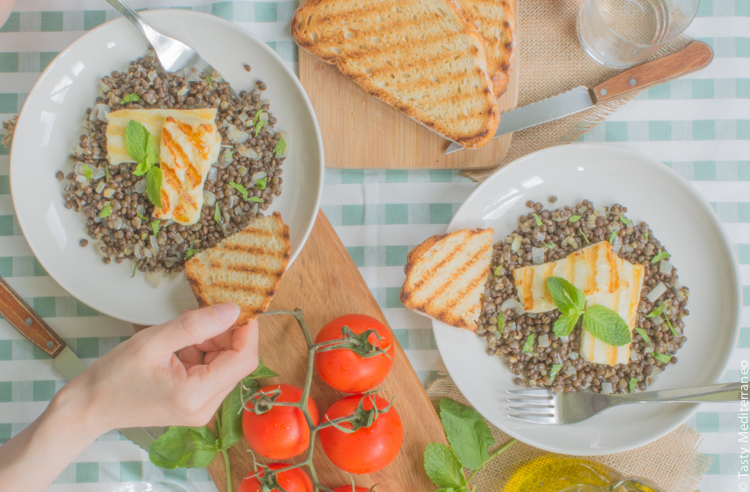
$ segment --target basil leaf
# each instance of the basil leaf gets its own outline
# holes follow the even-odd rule
[[[229,182],[229,185],[239,192],[241,195],[244,201],[248,201],[248,191],[243,185],[233,182]]]
[[[256,181],[256,185],[260,191],[262,191],[266,189],[267,183],[267,178],[263,178]]]
[[[663,251],[655,255],[651,261],[652,264],[658,263],[660,261],[667,258],[671,257],[671,255],[665,251]]]
[[[243,379],[243,383],[251,380],[278,377],[279,375],[265,365],[262,359],[263,358],[259,358],[259,363],[255,370],[249,375]]]
[[[474,470],[481,469],[489,458],[489,449],[495,442],[484,418],[474,409],[447,398],[440,401],[440,416],[446,436],[457,459],[464,467]]]
[[[221,406],[218,418],[221,423],[219,436],[220,442],[219,451],[228,449],[238,442],[243,435],[242,424],[242,414],[241,387],[242,383],[240,382],[235,387],[227,396],[224,400]]]
[[[578,289],[565,279],[560,277],[547,277],[546,284],[549,290],[554,303],[561,313],[566,314],[572,311],[577,312],[583,311],[585,307],[585,296],[584,292]]]
[[[448,490],[457,489],[462,490],[466,484],[466,479],[463,474],[461,465],[451,449],[440,443],[428,443],[424,455],[424,465],[425,471],[433,483],[437,486]]]
[[[151,167],[146,174],[147,184],[147,195],[152,204],[159,208],[163,208],[161,200],[162,173],[160,167]]]
[[[258,203],[264,203],[264,201],[262,198],[253,196],[249,196],[246,201],[248,201]]]
[[[534,348],[534,341],[535,337],[533,333],[531,333],[526,340],[522,348],[522,351],[528,353],[533,352]]]
[[[130,102],[137,102],[141,100],[141,98],[136,92],[129,94],[124,97],[121,102],[123,105]]]
[[[661,305],[651,312],[646,315],[647,318],[651,318],[661,314],[665,308],[667,302],[663,302]]]
[[[552,381],[562,368],[562,364],[553,364],[549,373],[549,380]]]
[[[161,467],[171,469],[179,467],[192,468],[200,468],[208,466],[214,459],[217,453],[216,438],[213,432],[206,427],[183,427],[175,426],[169,428],[167,432],[151,443],[149,447],[149,457],[152,463]]]
[[[615,311],[600,305],[594,305],[587,308],[583,316],[583,327],[593,336],[612,346],[621,346],[626,345],[632,341],[631,335],[626,323]]]
[[[663,354],[655,352],[653,353],[652,354],[653,358],[665,364],[669,363],[673,357],[670,355]]]
[[[286,152],[287,145],[285,140],[284,138],[280,138],[277,142],[273,150],[274,155],[278,158],[278,157]]]
[[[633,221],[622,216],[621,215],[619,219],[623,224],[628,225]]]
[[[214,220],[217,224],[221,224],[221,212],[219,208],[218,203],[215,207],[214,217],[213,215]]]
[[[140,163],[146,161],[147,149],[147,141],[152,137],[144,125],[135,120],[130,119],[125,131],[125,138],[126,150],[128,154],[135,162]]]
[[[636,378],[630,378],[629,385],[629,389],[630,393],[633,393],[637,387],[638,381]]]
[[[580,215],[573,215],[567,220],[571,223],[574,223],[581,219],[582,216]]]
[[[653,345],[650,339],[650,338],[645,330],[639,327],[634,327],[635,330],[649,346]]]
[[[580,312],[568,312],[570,313],[562,314],[555,322],[553,328],[553,332],[558,338],[569,335],[574,329],[577,324],[581,314]]]
[[[99,213],[99,217],[101,218],[105,218],[111,215],[111,207],[110,203],[112,202],[107,202],[104,206]]]
[[[533,216],[535,220],[537,226],[539,226],[543,225],[541,218],[535,213],[532,213]]]

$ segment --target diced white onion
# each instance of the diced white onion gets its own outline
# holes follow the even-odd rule
[[[238,153],[242,156],[248,158],[252,160],[257,160],[261,158],[261,156],[253,149],[255,148],[242,146],[238,149]]]
[[[203,193],[204,201],[204,205],[209,206],[207,207],[212,207],[214,206],[216,201],[216,197],[214,193],[210,191],[204,189]]]
[[[111,110],[109,106],[102,103],[100,103],[95,105],[91,112],[89,116],[89,120],[93,122],[97,120],[104,122],[106,122],[106,116]]]
[[[76,177],[76,181],[79,183],[83,184],[88,182],[88,179],[83,175],[77,175]]]
[[[543,335],[538,338],[538,344],[537,344],[539,347],[546,348],[550,346],[549,336],[547,335]]]
[[[658,326],[664,323],[664,318],[660,315],[658,315],[651,318],[651,323]]]
[[[149,237],[149,241],[152,249],[156,248],[158,252],[159,245],[158,247],[158,242],[156,236],[152,235]]]
[[[664,275],[670,275],[673,267],[671,263],[666,260],[662,260],[660,263],[659,268],[659,272]]]
[[[634,251],[634,247],[632,245],[628,244],[627,245],[623,245],[620,251],[624,254],[628,254],[633,252]]]
[[[76,145],[72,151],[72,152],[74,155],[79,157],[83,155],[83,150],[79,142],[79,144]]]
[[[93,181],[98,180],[102,178],[106,175],[105,171],[103,167],[97,167],[93,169],[91,179]]]
[[[115,216],[111,219],[112,227],[113,229],[117,230],[121,230],[124,224],[124,222],[122,218],[118,215],[113,215]]]
[[[176,244],[181,245],[186,240],[179,234],[175,234],[174,239],[174,240]]]
[[[110,89],[110,85],[106,83],[102,80],[100,80],[100,89],[102,93],[105,93],[109,91]]]
[[[641,358],[635,350],[631,350],[630,353],[630,358],[631,362],[635,362],[639,360]]]
[[[231,195],[229,198],[229,201],[228,208],[233,208],[236,203],[238,199],[239,198],[235,195]],[[227,220],[229,220],[228,218]]]
[[[147,282],[148,283],[155,288],[158,288],[162,280],[162,275],[156,272],[151,272],[149,271],[145,273],[145,278]]]
[[[568,376],[572,376],[576,374],[578,372],[577,371],[573,365],[567,367],[562,371]]]
[[[546,236],[543,232],[540,231],[535,234],[535,239],[540,242],[545,240]]]
[[[522,240],[521,236],[517,235],[516,235],[513,240],[513,241],[511,245],[511,250],[516,253],[519,251],[521,246]]]
[[[660,281],[647,295],[647,300],[652,303],[653,303],[667,291],[667,287]]]
[[[568,355],[568,359],[572,360],[573,361],[578,359],[579,355],[577,352],[570,352]]]
[[[228,128],[227,136],[231,142],[236,143],[243,143],[247,141],[250,135],[245,131],[239,130],[235,125],[229,125]]]
[[[505,329],[508,331],[516,331],[517,327],[517,325],[515,321],[510,321],[512,322],[508,322],[505,326]]]
[[[135,192],[140,194],[145,193],[147,184],[145,179],[140,179],[135,183],[134,188]]]
[[[107,188],[103,191],[102,196],[106,198],[111,198],[114,196],[115,192],[114,188]]]
[[[215,182],[217,179],[218,173],[218,169],[215,167],[211,167],[207,176],[207,180],[210,180]]]
[[[152,70],[147,74],[147,78],[152,82],[158,77],[158,72],[157,74],[156,70]]]
[[[532,263],[535,265],[540,265],[544,263],[544,248],[542,248],[532,247]]]
[[[608,382],[604,382],[601,386],[601,393],[606,394],[612,394],[613,390],[612,383]]]
[[[623,246],[622,240],[621,239],[619,235],[618,234],[613,241],[612,248],[614,254],[618,254],[621,250]]]
[[[224,166],[221,167],[224,167],[232,163],[233,159],[233,152],[230,150],[225,150],[221,155],[220,163]],[[210,179],[212,178],[207,178]]]
[[[565,336],[559,337],[559,340],[564,343],[567,343],[569,340],[569,338],[566,334]]]
[[[140,246],[140,244],[136,244],[134,248],[133,255],[134,253],[135,258],[139,260],[143,258],[142,249]]]
[[[76,164],[74,168],[74,174],[79,175],[85,175],[85,166],[88,166],[84,162],[78,161]]]
[[[186,85],[184,85],[184,86],[180,88],[176,94],[178,96],[184,96],[188,93],[189,89],[190,88]]]
[[[238,118],[243,124],[248,120],[249,116],[247,113],[243,112],[239,114]]]
[[[649,346],[645,347],[644,352],[645,354],[649,354],[653,353],[654,349],[652,345],[647,345]]]
[[[522,304],[517,300],[513,298],[507,298],[502,304],[500,308],[503,312],[508,309],[512,309],[514,311],[519,315],[525,313],[524,308]]]
[[[254,173],[251,177],[251,181],[254,183],[257,182],[257,181],[267,177],[267,173],[264,171]]]

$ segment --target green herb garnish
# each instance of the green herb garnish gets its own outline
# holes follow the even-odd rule
[[[651,261],[652,264],[658,263],[658,262],[667,258],[671,257],[671,255],[665,251],[663,251],[654,256],[654,257]]]
[[[104,206],[99,213],[99,217],[101,218],[105,218],[111,215],[111,207],[110,203],[112,202],[107,202]]]
[[[629,344],[632,340],[630,332],[627,325],[617,312],[603,306],[597,305],[592,305],[586,309],[583,319],[583,327],[592,335],[609,345],[616,346],[621,346]]]
[[[218,204],[215,206],[215,210],[213,218],[214,220],[217,224],[221,224],[221,213]]]
[[[639,327],[635,327],[636,332],[637,332],[648,345],[651,346],[653,345],[646,331],[643,329]]]
[[[619,219],[623,224],[628,225],[633,221],[622,216],[621,215]]]
[[[151,225],[154,236],[158,236],[158,234],[160,226],[160,221],[158,220],[156,220],[151,222]]]
[[[90,183],[93,173],[93,171],[90,166],[85,164],[83,168],[84,175],[88,183],[89,181]]]
[[[536,213],[532,213],[533,216],[536,222],[537,227],[538,226],[542,226],[542,224],[543,224],[541,219]]]
[[[141,98],[137,93],[133,92],[133,93],[127,95],[122,99],[121,104],[125,104],[131,102],[137,102],[141,100]]]
[[[573,215],[567,220],[571,223],[574,223],[581,219],[581,215]]]
[[[212,79],[210,75],[206,73],[205,77],[208,87],[209,91],[213,89],[212,84]]]
[[[267,183],[267,178],[265,177],[256,181],[256,185],[260,191],[264,191],[266,189]]]
[[[543,246],[549,249],[554,249],[558,246],[554,243],[545,243]]]
[[[649,236],[648,232],[644,234],[644,240],[647,241],[648,241]]]
[[[147,185],[147,195],[150,201],[157,207],[162,208],[161,195],[162,177],[162,173],[160,168],[156,166],[159,160],[156,149],[153,137],[143,124],[131,119],[126,127],[125,136],[126,149],[130,157],[135,160],[138,164],[133,174],[140,176],[146,173]]]
[[[671,361],[672,357],[672,356],[655,352],[653,353],[652,354],[653,358],[665,364],[667,364]]]
[[[137,263],[134,263],[133,267],[133,271],[131,275],[131,278],[134,278],[136,274],[137,267]]]
[[[108,183],[110,181],[110,177],[109,166],[108,162],[105,162],[105,179]]]
[[[665,320],[672,333],[676,338],[680,338],[681,336],[680,334],[672,324],[669,318],[665,316]]]
[[[498,313],[497,320],[497,325],[498,333],[503,333],[505,326],[504,315],[503,317],[502,313]]]
[[[264,111],[258,111],[255,115],[253,122],[253,127],[254,125],[255,129],[254,137],[258,138],[257,137],[262,128],[266,125],[267,121],[268,120],[261,120],[260,117],[263,112]]]
[[[651,312],[646,315],[647,318],[652,318],[661,314],[664,310],[665,309],[666,303],[662,303],[661,305]]]
[[[583,229],[579,229],[580,234],[584,239],[587,245],[590,245],[590,243],[588,239],[585,234],[584,235]]]
[[[287,146],[286,142],[284,138],[280,138],[277,142],[273,150],[274,155],[278,158],[280,155],[285,153]]]
[[[612,244],[614,243],[614,241],[618,234],[618,231],[614,230],[616,231],[613,231],[609,239],[609,243]]]
[[[243,185],[233,182],[229,182],[229,185],[239,192],[241,195],[244,201],[248,201],[248,191]]]
[[[526,340],[522,348],[523,352],[527,352],[528,353],[533,352],[534,348],[534,344],[535,336],[532,332]]]
[[[633,393],[637,387],[638,381],[636,378],[631,378],[629,382],[629,389],[630,393]]]
[[[549,377],[550,383],[560,371],[563,367],[562,364],[553,364],[551,367],[549,374]]]
[[[190,259],[190,258],[196,254],[199,250],[191,247],[186,251],[184,258],[186,260]]]
[[[142,219],[142,221],[144,221],[148,222],[148,220],[144,215],[139,212],[137,212],[138,217]]]
[[[499,277],[501,276],[500,269],[504,266],[501,264],[497,266],[496,266],[494,270],[493,269],[493,274],[495,277]]]
[[[246,200],[248,201],[258,203],[264,203],[264,201],[262,198],[253,196],[251,196]]]

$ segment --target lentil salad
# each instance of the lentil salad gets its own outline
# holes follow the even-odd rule
[[[588,199],[574,205],[547,211],[541,202],[527,202],[530,212],[519,217],[517,230],[493,247],[492,273],[484,292],[477,334],[488,342],[487,353],[502,358],[518,385],[544,387],[556,392],[585,390],[607,393],[622,393],[646,389],[666,366],[679,362],[675,354],[687,340],[682,318],[690,313],[687,308],[689,292],[688,287],[680,286],[676,268],[669,261],[669,255],[645,222],[635,223],[626,217],[627,208],[619,204],[596,208]],[[587,362],[580,355],[581,326],[577,327],[566,337],[556,337],[552,328],[560,313],[556,310],[543,313],[525,313],[520,303],[514,283],[513,272],[516,268],[563,259],[573,252],[602,241],[609,241],[615,254],[632,263],[644,265],[645,276],[632,337],[630,363],[611,366]],[[498,318],[502,314],[505,325],[502,331],[498,331]],[[554,203],[557,197],[550,197],[550,203]]]
[[[229,84],[216,72],[211,74],[192,72],[158,73],[158,63],[151,54],[132,62],[126,71],[115,71],[101,79],[102,94],[87,111],[82,134],[71,156],[72,172],[57,171],[56,177],[61,181],[66,208],[80,212],[86,219],[85,231],[94,240],[93,247],[106,264],[133,260],[133,275],[138,270],[145,272],[150,282],[157,286],[160,278],[153,273],[168,274],[183,270],[185,261],[196,252],[215,245],[224,238],[242,229],[251,218],[262,216],[282,189],[282,176],[288,136],[272,129],[277,122],[270,110],[270,102],[261,96],[267,85],[259,80],[252,91],[240,91],[238,100],[231,95]],[[199,221],[191,226],[151,219],[153,206],[146,195],[146,180],[134,174],[136,163],[112,165],[107,160],[106,135],[106,114],[116,109],[190,109],[217,108],[216,124],[222,139],[222,148],[217,162],[213,163],[204,185],[204,203]],[[84,239],[79,243],[85,247],[88,242]]]

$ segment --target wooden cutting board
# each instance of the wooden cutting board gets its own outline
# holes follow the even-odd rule
[[[335,66],[324,63],[303,50],[299,49],[299,76],[315,110],[321,130],[324,145],[326,166],[333,168],[372,169],[481,169],[495,166],[506,154],[510,145],[512,135],[503,136],[478,149],[461,151],[447,156],[443,154],[451,142],[412,120],[399,111],[367,93],[339,72]],[[516,35],[516,49],[507,90],[498,100],[501,113],[516,108],[518,97],[519,63],[517,30]],[[514,10],[518,13],[517,0],[514,0]]]
[[[323,213],[319,212],[318,217],[307,243],[286,273],[268,310],[291,310],[301,308],[314,338],[325,323],[339,316],[350,313],[367,314],[387,323],[378,305],[345,248]],[[394,335],[395,357],[392,369],[383,385],[381,396],[389,400],[395,395],[394,407],[401,417],[404,428],[404,442],[396,459],[382,471],[369,475],[355,476],[356,485],[368,487],[380,482],[377,492],[432,492],[436,488],[426,476],[423,466],[423,454],[428,442],[446,442],[440,421],[420,381]],[[260,343],[259,352],[266,365],[278,373],[280,377],[262,381],[267,384],[286,383],[302,386],[304,382],[307,348],[301,331],[294,318],[287,316],[265,316],[260,318]],[[317,440],[315,455],[315,466],[321,483],[331,488],[350,484],[348,476],[329,461]],[[251,455],[247,441],[243,439],[228,451],[232,470],[233,490],[237,489],[242,479],[253,471]],[[345,395],[326,386],[315,374],[311,394],[321,413],[321,418],[330,405]],[[226,474],[223,461],[220,456],[207,468],[219,491],[226,492]]]

